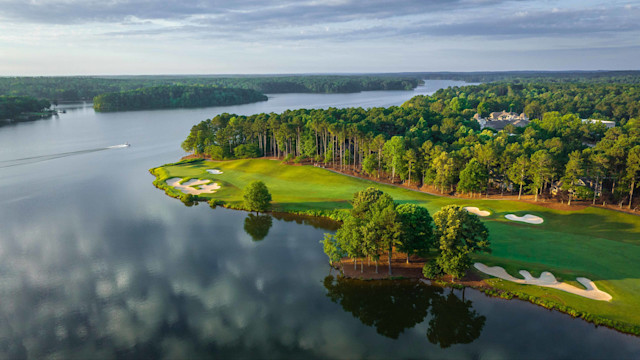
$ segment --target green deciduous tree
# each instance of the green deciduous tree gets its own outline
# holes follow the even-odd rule
[[[470,213],[460,206],[454,205],[450,205],[443,207],[439,212],[435,213],[433,218],[435,227],[435,238],[439,245],[440,254],[437,260],[437,264],[441,267],[444,272],[454,276],[454,278],[460,278],[471,264],[469,254],[476,252],[490,252],[490,242],[488,238],[488,229],[476,215]]]
[[[458,188],[461,192],[474,193],[478,193],[486,189],[486,183],[488,176],[487,168],[481,164],[475,159],[471,159],[471,160],[460,173],[460,180],[458,184]]]
[[[384,144],[383,152],[385,160],[387,164],[387,168],[391,169],[392,175],[392,180],[394,180],[396,174],[403,174],[406,166],[405,157],[404,159],[405,152],[404,139],[400,136],[394,136],[388,141]]]
[[[343,257],[347,255],[345,251],[340,247],[336,238],[336,237],[330,234],[324,234],[324,240],[320,241],[323,245],[323,249],[325,253],[329,258],[329,263],[332,264],[340,261]]]
[[[488,199],[489,181],[490,181],[492,168],[494,167],[498,160],[498,152],[493,142],[488,142],[483,145],[478,144],[474,146],[475,156],[478,162],[483,165],[486,169],[486,176],[485,178],[486,184],[485,188],[487,197]]]
[[[602,192],[602,187],[603,180],[607,173],[609,166],[609,160],[607,156],[603,153],[599,152],[592,152],[589,157],[589,165],[588,170],[591,176],[595,179],[595,183],[592,204],[595,204],[596,200],[597,194]]]
[[[537,150],[532,156],[530,161],[529,174],[532,181],[532,186],[535,192],[535,201],[538,201],[538,195],[545,182],[548,182],[553,172],[553,159],[547,150]]]
[[[399,244],[402,233],[402,225],[398,217],[393,199],[388,194],[382,194],[378,200],[372,204],[367,215],[367,219],[363,227],[363,235],[365,240],[366,248],[373,249],[372,255],[376,253],[380,250],[386,250],[388,257],[388,267],[389,275],[392,275],[391,261],[393,252],[393,247]]]
[[[396,208],[402,227],[402,234],[398,245],[399,250],[407,254],[407,263],[409,263],[411,255],[417,253],[426,253],[433,245],[433,221],[427,209],[423,207],[413,204],[401,204]]]
[[[571,201],[575,191],[578,184],[579,179],[584,173],[584,164],[581,155],[580,151],[575,151],[570,154],[568,162],[566,166],[564,175],[562,179],[562,188],[568,191],[569,195],[568,205],[571,205]]]
[[[374,187],[370,187],[366,189],[355,193],[353,199],[351,203],[352,206],[351,215],[357,218],[364,220],[370,211],[371,206],[380,199],[380,198],[384,193],[380,190]]]
[[[357,217],[353,216],[349,216],[343,223],[336,233],[335,237],[337,245],[347,256],[353,259],[354,263],[354,270],[357,266],[357,259],[363,257],[365,254],[364,249],[363,221]]]
[[[508,169],[507,174],[510,180],[515,184],[519,185],[519,189],[518,200],[521,200],[522,189],[525,182],[527,172],[529,168],[529,159],[525,155],[521,155],[523,156],[518,157],[511,167]]]
[[[629,154],[627,160],[627,177],[630,182],[630,186],[629,203],[628,207],[631,209],[633,197],[634,189],[640,176],[640,145],[637,145],[629,151]]]
[[[415,172],[414,164],[415,164],[417,160],[417,156],[415,151],[414,149],[410,149],[408,150],[407,150],[404,156],[404,160],[408,168],[407,170],[408,176],[408,185],[412,184],[411,183],[411,177],[413,172]]]
[[[267,186],[261,181],[253,181],[246,186],[244,190],[243,196],[244,202],[245,207],[250,211],[261,212],[267,211],[271,205],[270,203],[272,199],[271,195],[268,190]]]
[[[362,168],[364,172],[370,176],[377,175],[377,174],[379,170],[377,167],[378,163],[377,162],[376,155],[372,154],[371,154],[365,157],[362,164]]]
[[[442,194],[444,191],[444,187],[450,183],[453,179],[454,171],[454,164],[453,160],[446,151],[442,151],[438,156],[433,159],[432,166],[436,173],[435,183],[440,185],[440,190]]]

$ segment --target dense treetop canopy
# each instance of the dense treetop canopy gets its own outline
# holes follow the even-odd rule
[[[578,83],[568,82],[563,83],[549,82],[546,78],[544,82],[520,83],[490,83],[473,86],[453,87],[439,90],[432,96],[415,96],[403,106],[410,107],[428,107],[435,111],[441,112],[447,110],[460,112],[468,118],[477,112],[486,117],[491,112],[501,111],[505,110],[520,113],[524,112],[530,118],[541,118],[545,112],[557,111],[563,114],[575,114],[582,118],[591,118],[605,120],[613,120],[624,123],[627,119],[640,117],[640,85],[582,82]]]
[[[8,96],[0,95],[0,119],[11,119],[24,113],[40,111],[44,109],[48,109],[51,105],[49,101],[28,96]]]
[[[430,96],[417,96],[399,107],[380,108],[312,109],[289,110],[279,114],[257,114],[249,116],[221,114],[195,125],[182,145],[183,150],[219,159],[265,156],[283,157],[287,160],[307,161],[344,170],[349,169],[365,175],[413,185],[434,185],[440,192],[477,193],[515,191],[548,197],[555,196],[560,200],[578,199],[633,205],[633,190],[640,182],[629,161],[630,150],[640,143],[640,91],[637,85],[587,83],[549,84],[495,84],[455,87],[441,90]],[[532,120],[528,126],[519,128],[508,126],[503,130],[482,129],[472,114],[504,109],[527,112]],[[603,123],[583,121],[583,118],[613,119],[617,125],[609,130]],[[580,158],[567,167],[572,153]],[[574,179],[569,186],[563,184],[563,179]]]

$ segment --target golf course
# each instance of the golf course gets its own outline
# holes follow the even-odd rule
[[[640,327],[640,263],[634,259],[640,259],[640,218],[634,215],[593,207],[588,207],[573,211],[556,210],[530,203],[506,200],[462,199],[437,196],[338,174],[319,167],[286,165],[278,161],[266,159],[225,161],[187,160],[151,169],[151,173],[156,176],[155,185],[171,196],[181,198],[185,193],[167,184],[167,180],[184,183],[217,184],[211,192],[202,192],[197,195],[198,200],[212,200],[231,208],[242,208],[242,190],[250,181],[259,180],[265,183],[273,196],[273,211],[324,215],[335,214],[335,210],[348,210],[354,193],[372,185],[391,195],[397,203],[412,203],[426,207],[432,215],[445,205],[472,206],[491,214],[481,217],[490,232],[491,254],[474,255],[473,260],[489,266],[502,266],[510,275],[520,278],[519,271],[526,270],[536,277],[545,271],[551,272],[558,280],[580,288],[584,288],[575,278],[580,277],[591,279],[599,289],[611,295],[612,301],[597,301],[547,287],[519,284],[499,279],[473,270],[495,289],[508,291],[548,307],[552,306],[589,320],[606,319],[618,329],[629,332],[637,332]],[[510,220],[504,217],[510,214],[517,216],[532,215],[544,220],[540,223],[528,223]]]

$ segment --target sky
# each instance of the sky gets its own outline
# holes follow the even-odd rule
[[[639,70],[640,63],[640,1],[596,0],[538,1],[518,0],[231,0],[0,0],[0,76],[35,75],[195,74],[348,73],[444,71],[566,70]]]

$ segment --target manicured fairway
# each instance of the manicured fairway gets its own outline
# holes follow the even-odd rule
[[[490,231],[493,252],[489,255],[480,255],[474,259],[489,265],[502,265],[511,275],[518,276],[517,270],[526,269],[536,276],[544,270],[552,271],[560,281],[566,281],[580,287],[574,277],[581,276],[592,279],[600,289],[611,294],[614,299],[608,303],[583,298],[557,290],[517,284],[499,280],[490,280],[496,287],[513,290],[544,298],[575,309],[614,320],[640,325],[640,217],[608,210],[593,208],[570,212],[551,209],[527,203],[513,201],[456,199],[440,197],[333,173],[323,169],[310,166],[289,166],[273,160],[238,160],[221,162],[203,161],[173,164],[151,170],[157,176],[156,183],[173,177],[205,179],[213,179],[222,186],[215,194],[202,194],[202,198],[223,200],[232,206],[242,202],[242,188],[252,180],[262,180],[272,193],[275,210],[284,211],[350,209],[349,201],[355,192],[370,186],[375,186],[388,193],[398,202],[412,202],[427,207],[432,214],[444,205],[455,204],[489,210],[491,215],[483,218]],[[532,214],[544,218],[544,223],[536,225],[510,221],[503,216],[511,213],[518,215]],[[208,173],[206,169],[220,169],[224,174],[215,175]],[[167,189],[173,196],[179,195],[175,190]]]

